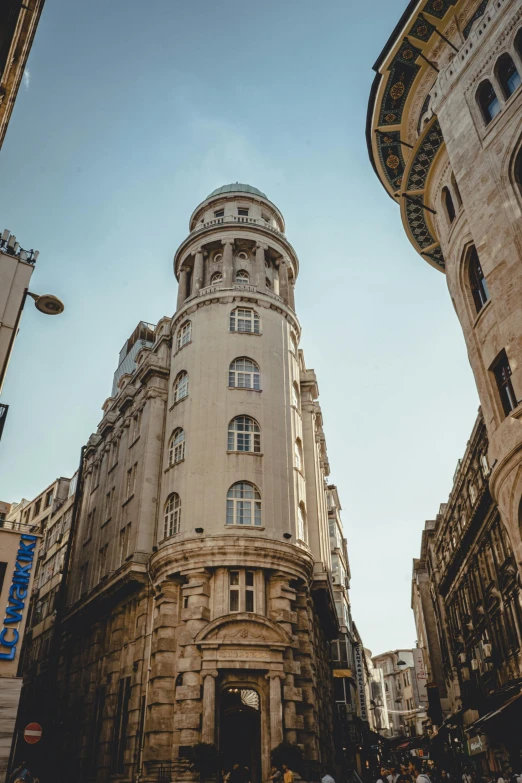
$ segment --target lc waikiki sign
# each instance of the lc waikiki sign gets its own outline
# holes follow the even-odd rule
[[[35,557],[39,536],[3,529],[1,533],[2,550],[4,551],[4,543],[8,559],[8,565],[13,567],[11,583],[2,591],[1,602],[2,613],[4,617],[0,630],[0,676],[16,676],[17,656],[21,645],[25,623],[26,609],[29,599]]]

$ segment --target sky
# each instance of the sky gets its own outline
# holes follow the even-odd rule
[[[375,61],[406,5],[406,0],[266,0],[262,3],[242,0],[110,0],[47,0],[0,157],[0,230],[10,229],[24,248],[40,249],[30,290],[58,295],[67,306],[61,317],[45,317],[27,304],[2,395],[11,408],[0,447],[0,499],[10,502],[34,497],[58,476],[71,476],[78,464],[81,446],[97,428],[121,347],[140,319],[152,322],[175,311],[177,286],[172,269],[173,252],[187,235],[190,212],[215,188],[234,181],[249,183],[266,193],[285,215],[287,236],[301,258],[295,301],[307,366],[317,370],[332,481],[338,487],[350,557],[352,614],[366,645],[374,654],[416,644],[411,604],[412,559],[419,556],[422,528],[448,497],[457,460],[463,453],[477,413],[478,400],[462,334],[442,275],[417,255],[404,234],[397,206],[386,194],[370,166],[365,143],[365,117]]]

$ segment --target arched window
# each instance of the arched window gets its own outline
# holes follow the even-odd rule
[[[184,460],[185,454],[185,434],[183,428],[177,428],[173,434],[169,444],[169,467]]]
[[[453,173],[451,175],[451,183],[454,195],[456,197],[459,208],[462,206],[462,200],[461,196],[460,191],[457,184],[456,179]]]
[[[181,509],[181,503],[179,495],[176,493],[172,493],[168,498],[165,506],[164,523],[164,538],[170,537],[178,533],[180,529]]]
[[[228,440],[227,447],[228,451],[235,451],[260,453],[260,428],[257,422],[253,418],[246,416],[237,416],[229,423],[228,430]]]
[[[296,533],[297,535],[297,539],[306,542],[306,513],[304,508],[304,504],[301,502],[298,507],[297,512],[297,529]]]
[[[300,439],[297,439],[294,445],[294,460],[295,466],[299,471],[303,471],[303,462],[302,445]]]
[[[448,187],[446,186],[442,188],[442,201],[444,205],[449,222],[452,224],[455,218],[456,214],[454,206],[452,197]]]
[[[489,80],[484,80],[479,86],[476,93],[476,100],[481,110],[484,121],[486,125],[500,112],[501,108],[500,103],[496,95],[494,88]]]
[[[258,365],[252,360],[246,357],[240,357],[232,362],[229,369],[229,387],[236,388],[240,388],[260,390],[260,373]]]
[[[177,336],[177,348],[178,350],[191,341],[191,322],[186,320],[181,326],[178,331]]]
[[[243,270],[238,270],[236,273],[235,280],[236,284],[248,285],[249,281],[249,275],[247,271]]]
[[[261,497],[257,488],[252,484],[248,482],[237,482],[231,486],[227,494],[227,502],[226,525],[248,525],[261,526]]]
[[[215,271],[211,276],[210,280],[210,284],[213,285],[221,284],[223,280],[222,273],[218,271]]]
[[[177,402],[184,398],[188,396],[189,380],[188,375],[184,370],[177,375],[174,385],[174,402]]]
[[[495,68],[495,72],[505,98],[508,99],[521,84],[521,80],[520,75],[511,57],[508,53],[503,53],[498,59]]]
[[[258,313],[252,309],[248,308],[236,308],[230,312],[230,332],[236,332],[260,334],[260,319]]]
[[[473,245],[469,252],[468,269],[468,274],[471,291],[477,314],[489,299],[489,290],[483,273],[481,267],[476,249]]]
[[[295,381],[292,385],[292,405],[298,409],[299,409],[299,390],[296,382]]]
[[[265,284],[267,289],[270,290],[271,290],[272,286],[272,284],[269,278],[267,278],[269,277],[265,278]]]
[[[297,359],[298,353],[298,346],[297,339],[294,333],[292,332],[291,331],[290,336],[291,349]]]

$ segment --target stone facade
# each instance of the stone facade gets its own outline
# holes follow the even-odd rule
[[[453,487],[447,502],[442,504],[435,520],[426,522],[421,558],[415,562],[415,571],[421,579],[425,576],[429,589],[424,596],[423,611],[435,628],[438,644],[429,643],[430,670],[436,672],[441,662],[445,685],[438,688],[441,694],[447,693],[450,713],[472,738],[483,733],[490,736],[488,746],[493,756],[487,761],[506,773],[517,768],[522,744],[519,738],[512,741],[503,724],[514,725],[521,713],[500,711],[495,721],[481,725],[479,718],[502,706],[517,692],[522,675],[522,591],[517,575],[517,565],[509,537],[489,489],[490,468],[487,460],[488,444],[486,426],[480,411],[470,439],[455,473]]]
[[[474,507],[468,512],[477,525],[491,525],[491,535],[502,550],[493,573],[477,571],[484,583],[476,588],[489,630],[480,634],[470,606],[470,628],[493,653],[482,662],[487,667],[495,659],[495,676],[490,675],[498,704],[521,675],[517,636],[520,630],[520,594],[505,594],[503,567],[519,585],[522,577],[522,330],[522,80],[522,6],[509,0],[443,0],[423,2],[412,0],[375,65],[376,75],[368,112],[367,139],[373,165],[389,195],[398,201],[405,230],[414,248],[434,267],[444,272],[455,311],[460,321],[481,404],[482,443],[487,443],[487,478],[477,472],[478,487],[491,506],[489,522]],[[461,548],[459,528],[452,524],[454,542],[448,526],[445,539],[437,532],[439,562],[447,575],[441,582],[433,575],[439,594],[434,602],[435,610],[467,581],[459,569],[471,553]],[[462,697],[454,683],[462,679],[457,669],[452,676],[445,675],[451,705]],[[470,649],[463,631],[462,661],[472,658],[480,669],[480,654]],[[505,609],[504,619],[494,630],[495,602]],[[476,717],[486,718],[487,703],[477,697]],[[453,629],[468,615],[463,604]],[[493,601],[491,617],[487,609],[488,600]],[[443,661],[449,657],[441,642]],[[475,544],[481,550],[481,532]],[[490,588],[497,598],[487,597]],[[451,554],[454,546],[461,554]]]
[[[316,378],[299,349],[300,327],[294,309],[294,287],[298,272],[298,259],[286,236],[280,211],[258,190],[239,185],[217,190],[198,207],[190,220],[190,234],[175,254],[174,265],[179,284],[177,311],[157,324],[152,343],[133,355],[133,369],[117,378],[117,392],[104,403],[101,424],[85,446],[78,512],[74,519],[61,647],[54,672],[60,693],[57,740],[64,769],[55,774],[105,780],[115,775],[129,781],[139,775],[152,780],[190,778],[189,753],[197,742],[213,743],[222,753],[227,767],[236,759],[250,768],[254,783],[268,778],[271,750],[283,741],[300,744],[311,775],[333,759],[333,703],[329,642],[339,634],[333,590],[326,479],[329,471]]]

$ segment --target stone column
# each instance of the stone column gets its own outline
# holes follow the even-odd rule
[[[177,309],[179,309],[187,298],[187,289],[188,273],[189,271],[187,267],[181,267],[180,271],[178,288]]]
[[[258,290],[266,291],[265,280],[266,276],[265,267],[265,252],[268,248],[267,244],[257,243],[255,251],[255,285]]]
[[[233,266],[233,250],[234,240],[222,240],[223,250],[222,268],[223,270],[223,286],[230,288],[233,284],[233,275],[234,271]]]
[[[283,740],[283,719],[281,689],[281,680],[286,676],[281,672],[271,672],[265,676],[270,680],[270,745],[272,749],[278,746]]]
[[[295,307],[294,286],[294,280],[293,278],[288,280],[288,302],[287,302],[290,308],[295,311]]]
[[[203,687],[203,706],[202,729],[202,733],[201,742],[209,744],[215,744],[215,720],[216,698],[216,679],[218,675],[218,670],[202,671]]]
[[[198,294],[203,285],[204,277],[204,258],[205,254],[202,248],[198,248],[196,252],[195,257],[193,277],[193,293]]]
[[[287,263],[286,259],[282,258],[279,262],[278,268],[279,272],[279,294],[283,299],[286,304],[289,304],[289,290],[288,272]]]

